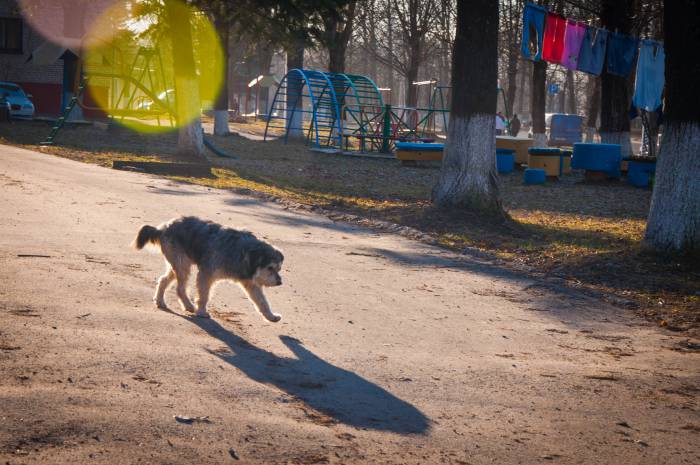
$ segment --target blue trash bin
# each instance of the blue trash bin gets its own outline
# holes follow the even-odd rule
[[[607,172],[610,178],[619,178],[621,175],[621,163],[622,159],[621,152],[621,146],[617,144],[575,143],[573,147],[572,169],[583,169],[589,171]]]
[[[652,175],[655,171],[656,161],[651,159],[641,159],[627,158],[628,166],[627,180],[630,185],[644,188],[649,187]]]
[[[497,169],[498,173],[510,173],[514,170],[515,155],[515,151],[511,149],[496,149],[496,159]]]
[[[524,171],[524,183],[529,185],[536,184],[544,184],[546,180],[546,173],[544,169],[534,168],[529,168]]]

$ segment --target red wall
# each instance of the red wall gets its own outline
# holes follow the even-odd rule
[[[62,114],[61,103],[62,85],[56,84],[21,82],[16,82],[24,89],[25,93],[33,95],[32,100],[35,106],[37,115],[47,115],[56,116]],[[95,86],[83,92],[83,101],[87,107],[98,107],[90,92],[105,96],[104,101],[106,100],[106,95],[110,88],[101,86]],[[84,117],[92,119],[107,119],[106,113],[101,110],[84,110]]]
[[[106,102],[108,101],[108,96],[109,88],[105,86],[96,86],[88,85],[88,87],[83,93],[83,102],[86,107],[98,107],[98,104],[93,97],[93,95],[98,95],[101,101]],[[84,109],[84,114],[86,118],[95,119],[106,119],[107,115],[104,111],[98,110]]]
[[[51,115],[57,115],[61,113],[61,99],[62,85],[58,84],[34,83],[16,82],[24,89],[25,93],[32,94],[33,98],[31,99],[35,106],[36,110],[36,114]]]

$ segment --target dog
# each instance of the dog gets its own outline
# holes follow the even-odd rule
[[[166,272],[158,279],[154,300],[157,307],[161,309],[167,309],[164,299],[164,294],[169,285],[175,280],[178,297],[185,311],[193,313],[198,317],[208,318],[209,314],[206,309],[212,285],[219,280],[232,280],[240,284],[261,315],[270,322],[280,322],[281,315],[273,313],[262,291],[262,287],[277,286],[282,284],[280,272],[284,257],[282,253],[267,243],[256,238],[252,233],[225,227],[216,223],[191,216],[176,218],[157,227],[145,225],[140,228],[132,246],[140,250],[148,244],[158,245],[166,261]],[[185,291],[191,268],[193,264],[199,268],[196,283],[198,295],[196,310]]]

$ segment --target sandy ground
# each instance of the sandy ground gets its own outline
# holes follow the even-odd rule
[[[0,463],[18,464],[369,463],[678,464],[700,462],[700,354],[680,351],[684,339],[637,320],[630,313],[479,262],[391,235],[383,235],[217,190],[88,165],[0,145]],[[177,306],[173,290],[166,295],[172,312],[159,311],[150,303],[156,278],[163,270],[163,260],[155,253],[137,252],[128,246],[140,224],[155,224],[180,214],[194,214],[255,232],[285,250],[284,285],[267,291],[274,310],[284,315],[280,324],[264,323],[236,286],[221,283],[213,296],[211,321],[191,318]],[[174,416],[208,417],[208,422],[179,423]]]

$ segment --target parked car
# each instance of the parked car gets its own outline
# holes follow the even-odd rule
[[[35,111],[35,106],[30,100],[32,96],[25,93],[21,86],[14,83],[6,82],[0,82],[0,91],[5,99],[10,105],[10,116],[13,118],[20,118],[29,119],[33,118]]]
[[[10,117],[10,110],[11,106],[9,102],[5,99],[4,94],[0,93],[0,122],[4,122],[9,121]]]

